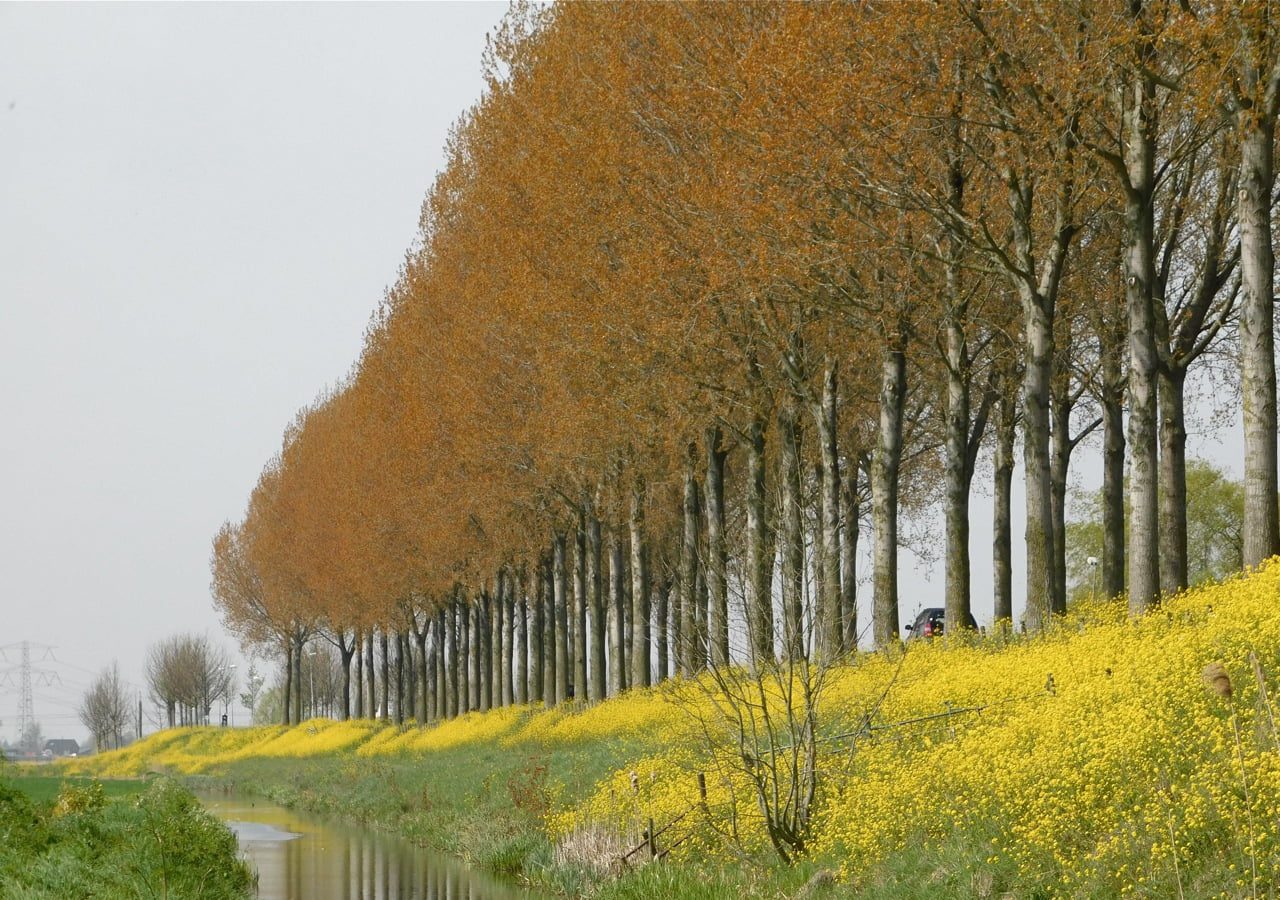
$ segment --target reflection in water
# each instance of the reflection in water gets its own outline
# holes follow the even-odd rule
[[[533,900],[532,894],[470,871],[452,859],[425,851],[397,838],[259,802],[218,797],[204,799],[206,807],[236,831],[243,855],[258,871],[260,900]]]

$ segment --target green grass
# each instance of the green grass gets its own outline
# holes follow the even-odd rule
[[[86,788],[95,783],[100,783],[107,799],[135,796],[144,792],[149,785],[149,781],[140,779],[117,779],[100,781],[90,778],[68,777],[30,776],[22,774],[19,770],[11,782],[11,786],[25,794],[36,804],[52,803],[65,786]]]
[[[302,759],[252,759],[234,763],[218,773],[187,780],[196,790],[232,789],[241,794],[258,796],[280,805],[345,819],[397,834],[417,844],[461,858],[474,867],[512,880],[537,881],[550,864],[551,846],[545,835],[542,818],[552,805],[584,797],[635,748],[621,741],[582,743],[533,754],[495,746],[470,746],[405,757],[361,757],[337,755]]]
[[[229,830],[205,811],[191,793],[171,780],[160,779],[138,790],[115,784],[110,798],[104,785],[85,780],[59,786],[54,800],[34,800],[27,789],[44,796],[57,779],[30,779],[19,789],[0,778],[0,897],[16,900],[64,900],[68,898],[164,897],[173,899],[237,900],[251,896],[252,874],[238,858],[236,840]]]

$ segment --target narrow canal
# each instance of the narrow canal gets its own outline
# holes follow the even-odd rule
[[[535,895],[468,869],[455,860],[418,848],[396,837],[253,800],[222,797],[204,797],[205,806],[236,833],[242,854],[258,872],[258,897],[262,900],[535,900]]]

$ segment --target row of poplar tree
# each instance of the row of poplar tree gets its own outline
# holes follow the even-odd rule
[[[291,674],[305,641],[323,634],[368,691],[347,691],[360,715],[375,701],[375,644],[382,644],[382,706],[432,716],[507,702],[593,697],[700,667],[839,654],[898,640],[899,521],[910,511],[942,511],[947,621],[962,626],[971,611],[969,492],[981,462],[994,481],[994,619],[1015,621],[1011,495],[1019,439],[1026,501],[1026,593],[1016,618],[1035,630],[1066,608],[1065,504],[1072,455],[1083,440],[1101,441],[1103,474],[1101,589],[1139,613],[1186,584],[1185,410],[1188,377],[1211,377],[1217,404],[1244,420],[1245,565],[1255,565],[1279,549],[1274,331],[1275,124],[1280,103],[1280,14],[1269,0],[1004,3],[951,0],[923,5],[738,3],[514,5],[488,45],[485,95],[456,123],[444,168],[424,200],[418,238],[369,326],[362,356],[348,377],[299,414],[253,492],[242,521],[225,525],[214,541],[213,592],[229,626],[246,641],[282,649]],[[870,578],[858,576],[862,529],[870,533]],[[869,629],[858,618],[860,583],[871,588]]]

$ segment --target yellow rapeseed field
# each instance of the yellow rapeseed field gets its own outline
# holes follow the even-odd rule
[[[1065,895],[1087,893],[1089,884],[1141,894],[1153,879],[1168,882],[1209,858],[1235,874],[1241,896],[1275,883],[1280,867],[1280,742],[1265,685],[1275,694],[1280,683],[1280,560],[1246,576],[1179,595],[1140,620],[1129,620],[1121,603],[1085,603],[1043,635],[944,639],[888,653],[866,654],[832,672],[817,704],[821,731],[818,793],[806,851],[839,867],[841,878],[856,880],[880,861],[910,844],[940,843],[958,832],[981,836],[987,862],[1015,868],[1022,882]],[[429,728],[399,730],[365,722],[312,721],[294,728],[190,729],[164,732],[124,750],[70,763],[72,770],[120,777],[160,768],[186,773],[210,772],[252,757],[306,757],[348,752],[363,757],[422,754],[479,743],[553,750],[558,745],[619,738],[639,752],[586,794],[551,811],[546,824],[553,837],[584,827],[611,827],[634,835],[651,818],[660,826],[683,815],[679,854],[715,857],[769,851],[760,818],[743,777],[708,756],[698,719],[709,707],[703,691],[674,682],[592,706],[574,705],[555,710],[523,707],[467,716]],[[706,803],[698,803],[697,773],[705,773]]]

